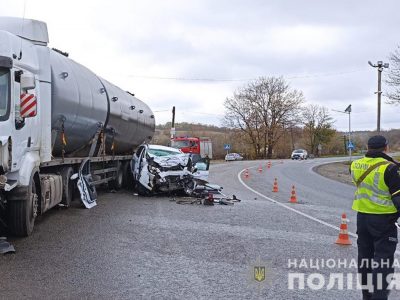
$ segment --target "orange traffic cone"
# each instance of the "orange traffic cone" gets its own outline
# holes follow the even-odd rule
[[[261,163],[258,169],[258,172],[261,173],[262,173],[262,169],[263,171]]]
[[[295,190],[295,186],[293,184],[292,189],[290,200],[291,203],[297,203],[297,199]]]
[[[274,181],[273,188],[272,192],[278,192],[278,185],[277,178],[275,178]]]
[[[244,175],[247,180],[249,177],[249,173],[248,169],[246,169]]]
[[[269,161],[267,166],[269,170],[271,167],[271,162]]]
[[[352,243],[349,238],[347,224],[347,218],[345,213],[343,213],[341,219],[340,231],[339,234],[338,238],[335,243],[337,244],[344,245],[351,245]]]

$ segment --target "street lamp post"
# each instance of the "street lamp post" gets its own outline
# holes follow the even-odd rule
[[[349,126],[348,139],[348,143],[347,147],[349,152],[349,157],[350,163],[352,160],[352,150],[351,133],[351,103],[344,111],[334,110],[332,111],[341,112],[339,113],[344,113],[348,114],[349,118]]]
[[[368,61],[368,64],[373,67],[378,69],[378,91],[376,92],[377,94],[377,119],[377,131],[379,134],[380,130],[381,108],[381,93],[382,95],[381,86],[381,74],[384,68],[389,68],[389,63],[383,63],[383,61],[379,61],[375,64],[371,63],[371,61]]]

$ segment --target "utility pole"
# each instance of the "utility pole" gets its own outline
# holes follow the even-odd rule
[[[175,106],[173,106],[172,111],[172,119],[171,130],[170,135],[171,133],[171,138],[172,140],[175,136]]]
[[[389,68],[389,63],[383,63],[383,61],[378,61],[377,64],[374,64],[369,61],[368,60],[368,64],[373,67],[378,69],[378,91],[376,92],[377,94],[377,110],[378,108],[377,115],[377,132],[380,133],[380,128],[381,110],[381,93],[382,95],[381,86],[381,74],[384,68]]]

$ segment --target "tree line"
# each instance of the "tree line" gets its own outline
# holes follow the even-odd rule
[[[255,158],[273,158],[275,148],[279,142],[288,132],[293,136],[293,129],[302,128],[302,133],[305,137],[305,146],[309,152],[319,156],[319,150],[323,145],[329,142],[336,132],[333,128],[333,118],[328,114],[328,109],[322,106],[310,104],[306,105],[302,92],[292,88],[282,77],[260,77],[235,91],[232,97],[228,97],[224,103],[225,110],[224,125],[230,128],[240,131],[245,139],[252,149],[252,156]]]

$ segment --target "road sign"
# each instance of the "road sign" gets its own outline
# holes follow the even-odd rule
[[[355,148],[354,144],[350,141],[350,142],[347,143],[347,149],[350,150],[354,150]]]
[[[224,150],[230,150],[231,149],[231,145],[229,144],[224,144]]]

